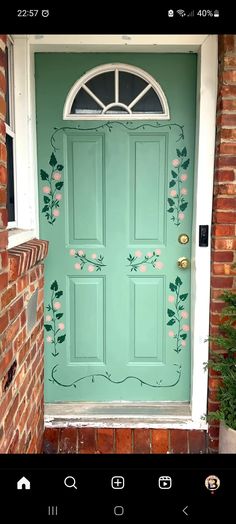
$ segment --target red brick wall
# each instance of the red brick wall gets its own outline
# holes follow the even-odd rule
[[[211,280],[210,331],[212,335],[216,334],[218,325],[220,321],[220,314],[223,304],[219,298],[223,290],[235,288],[236,280],[236,272],[232,270],[231,265],[235,260],[236,236],[236,129],[236,35],[219,35],[219,79],[217,113],[216,148],[214,189],[213,216],[212,255]],[[217,399],[217,390],[219,379],[216,372],[209,370],[209,398],[208,407],[210,413],[218,408]],[[209,429],[209,451],[213,452],[218,450],[218,423],[211,423]]]

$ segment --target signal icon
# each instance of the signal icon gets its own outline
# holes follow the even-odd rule
[[[190,14],[189,12],[187,16],[189,17],[193,17],[194,15],[194,10],[190,12]]]
[[[181,10],[177,10],[177,13],[182,17],[186,16],[186,14],[184,10],[180,9]]]

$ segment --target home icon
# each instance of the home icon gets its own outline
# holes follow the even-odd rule
[[[30,490],[31,484],[30,486],[30,482],[27,478],[23,476],[17,483],[17,490]]]

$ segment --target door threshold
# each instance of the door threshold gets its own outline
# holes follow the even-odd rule
[[[127,428],[172,428],[199,429],[199,421],[194,422],[191,416],[191,408],[189,403],[168,402],[164,403],[147,402],[145,403],[121,402],[103,403],[71,403],[67,403],[45,404],[45,427],[66,427]],[[202,422],[201,429],[206,429],[206,423]]]

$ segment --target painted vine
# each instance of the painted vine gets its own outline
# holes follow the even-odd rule
[[[133,271],[137,272],[138,270],[143,273],[147,271],[148,265],[150,265],[155,269],[162,269],[164,265],[161,261],[157,261],[161,253],[161,249],[156,249],[156,250],[152,252],[148,252],[145,256],[141,251],[142,250],[136,250],[133,256],[131,253],[127,258],[131,272]]]
[[[77,259],[79,259],[79,262],[76,262],[74,266],[77,270],[82,271],[85,266],[87,267],[88,272],[99,271],[101,271],[103,267],[107,267],[106,266],[103,262],[104,258],[101,254],[99,256],[95,253],[92,254],[90,259],[82,249],[81,249],[77,251],[75,249],[71,249],[70,251],[70,255]]]
[[[189,314],[184,307],[183,303],[184,303],[188,296],[188,293],[181,293],[182,280],[178,276],[174,283],[170,282],[169,288],[173,294],[169,295],[168,300],[172,307],[167,309],[167,314],[169,319],[166,326],[173,326],[168,333],[169,337],[175,340],[175,347],[173,348],[176,353],[179,353],[186,345],[186,341],[190,327],[187,321]]]
[[[50,287],[51,291],[51,296],[50,303],[46,307],[48,313],[45,318],[46,322],[43,326],[48,334],[45,340],[53,346],[52,355],[56,358],[59,354],[57,347],[58,344],[62,344],[66,338],[66,334],[62,332],[65,330],[65,325],[61,320],[63,316],[63,313],[58,311],[61,309],[61,303],[58,299],[63,295],[63,291],[58,289],[58,283],[55,279],[52,283]]]
[[[42,212],[50,225],[53,225],[60,213],[59,209],[62,198],[62,194],[60,191],[65,183],[61,181],[62,175],[62,171],[64,166],[58,163],[55,155],[53,151],[50,157],[49,164],[51,168],[50,174],[49,174],[41,168],[40,172],[40,176],[45,185],[44,185],[42,190],[44,194],[43,199],[44,204],[42,208]]]
[[[185,170],[189,167],[190,160],[187,156],[187,150],[185,146],[182,150],[176,148],[177,158],[172,161],[172,165],[175,169],[171,169],[171,174],[172,178],[169,183],[170,192],[170,196],[168,199],[168,203],[169,207],[167,211],[172,215],[171,220],[173,221],[174,225],[179,226],[185,217],[184,211],[187,209],[188,203],[185,198],[187,194],[187,188],[183,185],[186,181],[188,177],[188,174]]]

